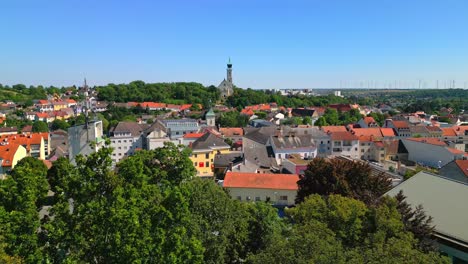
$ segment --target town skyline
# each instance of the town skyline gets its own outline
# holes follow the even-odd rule
[[[447,83],[454,80],[457,88],[464,88],[467,80],[468,37],[463,25],[468,24],[468,19],[463,13],[468,6],[464,1],[433,2],[423,1],[398,1],[371,3],[364,1],[309,2],[301,1],[287,4],[279,1],[238,1],[234,4],[225,2],[205,1],[196,4],[188,1],[161,2],[147,1],[117,3],[108,1],[82,1],[72,4],[51,1],[46,4],[28,1],[20,3],[10,2],[4,4],[4,14],[0,19],[1,24],[9,25],[1,30],[3,42],[0,52],[0,83],[7,85],[22,83],[26,85],[65,86],[82,84],[83,78],[87,78],[91,85],[104,85],[110,83],[127,83],[137,79],[147,82],[197,82],[207,85],[216,85],[224,78],[227,59],[232,57],[234,82],[237,87],[258,89],[313,88],[369,88],[363,82],[378,82],[377,88],[384,88],[384,83],[401,82],[419,88],[419,79],[426,83],[426,88],[435,88],[439,79],[439,88],[450,87]],[[391,85],[402,88],[406,85]]]

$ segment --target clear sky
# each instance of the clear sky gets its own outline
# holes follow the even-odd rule
[[[79,85],[86,76],[90,85],[128,82],[134,80],[149,82],[195,81],[208,85],[218,85],[225,76],[226,61],[231,57],[233,64],[233,77],[235,85],[245,88],[300,88],[366,86],[381,86],[391,83],[400,86],[410,85],[435,86],[437,79],[441,88],[451,80],[456,80],[456,87],[463,87],[468,79],[468,0],[311,0],[307,1],[265,0],[166,0],[162,1],[140,0],[54,0],[38,1],[15,0],[0,2],[0,84],[23,83],[27,85]]]

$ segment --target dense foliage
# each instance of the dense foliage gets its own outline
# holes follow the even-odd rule
[[[372,204],[391,187],[391,183],[387,178],[372,174],[370,166],[366,163],[337,159],[314,158],[309,164],[303,175],[301,175],[298,184],[299,189],[297,195],[296,202],[302,202],[308,196],[312,194],[328,195],[333,194],[338,194],[365,202],[367,204]]]
[[[388,198],[382,199],[370,206],[360,201],[338,195],[311,195],[295,208],[286,210],[286,218],[279,218],[277,210],[265,202],[245,203],[232,199],[226,191],[212,181],[194,178],[195,170],[189,158],[190,150],[168,143],[162,148],[151,151],[140,151],[118,164],[116,170],[111,169],[110,148],[105,148],[87,157],[77,157],[75,166],[63,158],[58,159],[48,171],[43,162],[32,158],[25,158],[16,166],[10,177],[0,183],[0,260],[33,263],[43,262],[48,263],[318,263],[447,263],[446,259],[431,251],[423,252],[418,246],[418,241],[402,221],[397,200]],[[49,190],[53,192],[53,196],[47,196]]]

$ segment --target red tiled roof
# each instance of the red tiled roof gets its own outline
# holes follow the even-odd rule
[[[376,123],[376,122],[373,117],[366,117],[365,116],[364,121],[366,124],[372,123]]]
[[[380,128],[354,128],[352,130],[356,136],[372,136],[376,138],[378,138],[382,137],[382,136]]]
[[[409,128],[409,124],[405,121],[393,121],[393,125],[397,128]]]
[[[3,159],[3,163],[1,165],[4,167],[11,167],[12,165],[13,159],[15,154],[19,147],[19,144],[9,143],[8,145],[0,146],[0,158]]]
[[[39,102],[38,103],[42,105],[48,105],[49,103],[49,101],[47,100],[39,100]]]
[[[205,133],[188,133],[184,135],[183,138],[198,138],[202,137]]]
[[[36,112],[36,116],[39,118],[48,118],[49,116],[49,114],[45,112],[40,113],[39,111],[37,114]]]
[[[180,109],[182,111],[190,109],[192,106],[192,104],[185,104],[181,106]]]
[[[247,109],[242,109],[241,112],[241,114],[247,115],[251,116],[255,114],[254,113],[252,109],[250,108],[245,108]]]
[[[298,190],[297,181],[299,180],[299,176],[296,174],[271,174],[249,173],[231,172],[227,172],[224,180],[223,187],[228,188],[246,188],[267,189],[290,190]]]
[[[467,178],[468,176],[468,160],[455,160],[456,165],[460,168],[460,170],[464,173]]]
[[[407,140],[409,140],[422,143],[434,145],[441,146],[446,146],[448,145],[439,139],[437,138],[407,138]]]
[[[465,154],[465,152],[457,149],[455,148],[447,147],[447,150],[453,154]]]
[[[322,131],[326,132],[324,133],[333,132],[331,133],[338,132],[347,132],[347,130],[345,126],[322,126]]]
[[[24,146],[29,152],[31,145],[40,145],[42,139],[47,140],[49,136],[47,132],[44,133],[36,133],[24,134],[6,135],[0,136],[0,141],[5,142],[9,142],[9,144],[18,144]]]
[[[342,131],[338,132],[335,132],[331,133],[331,139],[334,140],[342,140],[349,141],[358,140],[358,137],[354,135],[350,132],[346,131]]]
[[[227,136],[241,136],[245,133],[243,133],[243,128],[237,127],[226,127],[224,128],[220,128],[219,131],[222,135]]]
[[[75,103],[77,102],[73,99],[67,99],[66,101],[70,104],[71,103]]]
[[[441,128],[442,132],[442,135],[445,136],[456,136],[455,130],[451,127],[447,127],[449,128]]]
[[[380,128],[381,134],[385,137],[394,137],[396,136],[394,130],[391,128]]]

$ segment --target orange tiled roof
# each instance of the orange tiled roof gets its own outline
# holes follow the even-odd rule
[[[9,144],[18,144],[24,146],[29,151],[31,147],[31,145],[40,145],[42,139],[47,140],[48,140],[48,134],[49,133],[46,132],[42,133],[36,133],[24,134],[6,135],[0,136],[0,141],[3,142],[9,142]]]
[[[334,133],[335,132],[347,132],[347,130],[345,126],[322,126],[322,130],[326,133],[330,132]]]
[[[447,147],[447,150],[453,154],[465,154],[465,152],[457,149],[455,148]]]
[[[219,131],[222,135],[227,136],[242,136],[243,134],[243,128],[233,127],[226,127],[224,128],[220,128]]]
[[[425,138],[421,137],[423,138],[407,138],[407,140],[409,140],[417,142],[429,144],[433,145],[442,146],[446,146],[448,145],[439,139],[437,138]]]
[[[351,130],[353,131],[356,136],[372,136],[377,138],[382,137],[382,134],[380,128],[355,128]]]
[[[457,136],[457,134],[456,134],[454,129],[451,127],[447,127],[449,128],[441,128],[442,132],[442,135],[445,136]]]
[[[365,116],[364,121],[366,124],[372,123],[376,123],[375,119],[372,117],[366,117]]]
[[[271,174],[249,173],[231,172],[227,172],[224,180],[223,187],[228,188],[244,188],[267,189],[290,190],[298,190],[297,181],[299,180],[299,176],[296,174]]]
[[[460,171],[461,169],[467,178],[468,176],[468,160],[455,160],[456,165],[460,168]]]
[[[393,125],[397,128],[409,128],[409,126],[407,122],[405,121],[393,121]]]
[[[331,139],[334,140],[342,140],[349,141],[358,140],[358,137],[351,133],[352,132],[344,131],[341,131],[337,132],[332,132],[331,135]]]
[[[183,138],[198,138],[202,137],[205,133],[188,133],[184,135]]]
[[[3,163],[1,165],[4,167],[11,167],[12,165],[13,159],[15,154],[19,147],[19,144],[10,143],[7,145],[0,145],[0,158],[3,159]]]
[[[385,137],[395,137],[396,135],[395,136],[395,131],[391,128],[380,128],[381,134]]]

